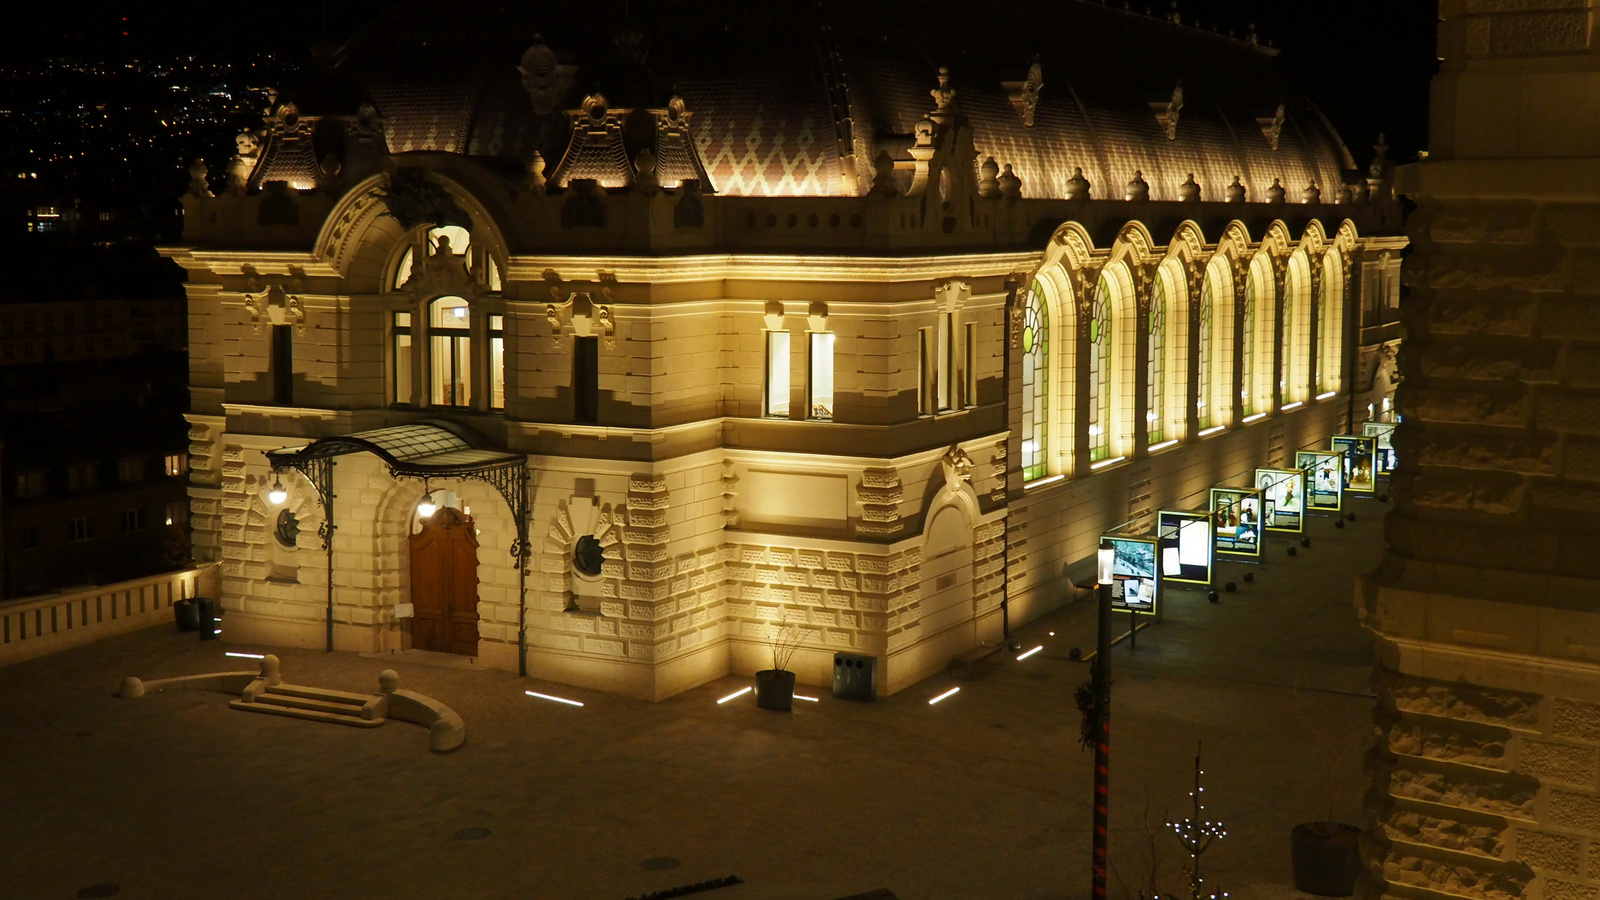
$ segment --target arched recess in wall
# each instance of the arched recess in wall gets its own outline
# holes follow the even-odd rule
[[[1242,359],[1239,412],[1246,417],[1271,411],[1272,383],[1274,378],[1276,317],[1277,302],[1273,268],[1269,254],[1264,249],[1255,254],[1249,266],[1239,333],[1240,350]]]
[[[973,621],[975,612],[973,604],[973,532],[977,517],[967,509],[968,499],[956,491],[947,494],[932,510],[925,530],[921,569],[921,598],[918,615],[919,636],[925,640],[961,623]]]
[[[1151,294],[1151,303],[1146,323],[1148,334],[1146,415],[1148,444],[1184,439],[1187,418],[1188,378],[1187,360],[1189,316],[1189,299],[1184,265],[1180,258],[1171,255],[1158,269]]]
[[[1091,462],[1128,455],[1132,446],[1132,425],[1136,407],[1134,394],[1137,339],[1136,307],[1132,275],[1125,260],[1104,266],[1092,299],[1089,326],[1089,408],[1086,415]]]
[[[1196,327],[1199,331],[1197,352],[1198,356],[1196,397],[1198,426],[1201,430],[1231,424],[1235,388],[1233,376],[1235,297],[1232,265],[1224,253],[1215,254],[1206,268],[1202,284],[1202,294],[1195,315]]]
[[[1286,274],[1279,375],[1281,396],[1285,403],[1307,400],[1311,381],[1313,302],[1311,261],[1307,251],[1302,249],[1291,256]]]
[[[1344,269],[1344,258],[1338,247],[1332,247],[1324,254],[1321,293],[1316,311],[1317,333],[1317,390],[1319,394],[1341,389],[1343,370],[1343,343],[1345,298]]]

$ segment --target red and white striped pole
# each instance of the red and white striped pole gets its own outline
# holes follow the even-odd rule
[[[1111,640],[1113,567],[1116,552],[1111,542],[1103,537],[1098,552],[1097,598],[1098,602],[1097,645],[1092,675],[1095,693],[1095,741],[1093,819],[1092,900],[1105,900],[1107,883],[1110,702],[1110,678],[1109,655]]]

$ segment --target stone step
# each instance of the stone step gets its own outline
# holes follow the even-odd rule
[[[362,706],[350,701],[332,701],[285,694],[278,694],[269,690],[257,697],[255,703],[272,705],[341,715],[361,717]]]
[[[240,699],[229,702],[231,708],[254,712],[293,717],[356,727],[370,728],[383,725],[385,718],[363,719],[346,714],[331,713],[258,702],[250,702]]]
[[[267,688],[266,693],[292,696],[334,702],[352,703],[359,707],[368,701],[372,695],[355,693],[284,683],[280,683]]]

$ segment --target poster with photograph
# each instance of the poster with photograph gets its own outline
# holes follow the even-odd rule
[[[1149,538],[1135,538],[1123,536],[1105,536],[1104,540],[1110,541],[1115,551],[1113,567],[1112,608],[1141,615],[1156,616],[1158,609],[1160,579],[1157,573],[1156,541]]]
[[[1372,437],[1343,435],[1331,437],[1331,450],[1344,454],[1344,490],[1353,493],[1370,495],[1376,492],[1376,439]]]
[[[1164,510],[1159,512],[1157,532],[1162,578],[1166,581],[1210,585],[1214,535],[1210,511],[1180,511]]]
[[[1377,472],[1380,476],[1394,472],[1396,465],[1396,457],[1393,445],[1394,424],[1390,423],[1367,422],[1363,424],[1362,432],[1364,436],[1376,438],[1376,450]]]
[[[1262,523],[1266,530],[1295,533],[1300,533],[1303,529],[1304,498],[1307,474],[1301,470],[1258,468],[1255,472],[1255,483],[1262,496]]]
[[[1343,483],[1343,467],[1342,454],[1329,451],[1303,451],[1296,452],[1296,466],[1306,469],[1309,478],[1306,504],[1307,510],[1320,510],[1339,511],[1342,507]]]
[[[1215,552],[1219,555],[1248,558],[1259,558],[1261,546],[1260,538],[1263,525],[1262,493],[1259,489],[1237,488],[1212,488],[1210,492],[1210,509],[1213,523]]]

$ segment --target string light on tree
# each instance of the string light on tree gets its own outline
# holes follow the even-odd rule
[[[1166,823],[1175,833],[1182,844],[1190,852],[1191,862],[1183,870],[1190,880],[1190,900],[1229,900],[1228,892],[1212,892],[1205,889],[1200,866],[1200,858],[1213,842],[1227,836],[1223,823],[1206,820],[1204,816],[1204,805],[1200,745],[1197,740],[1197,753],[1195,759],[1194,790],[1190,792],[1192,803],[1192,817],[1179,821]]]

